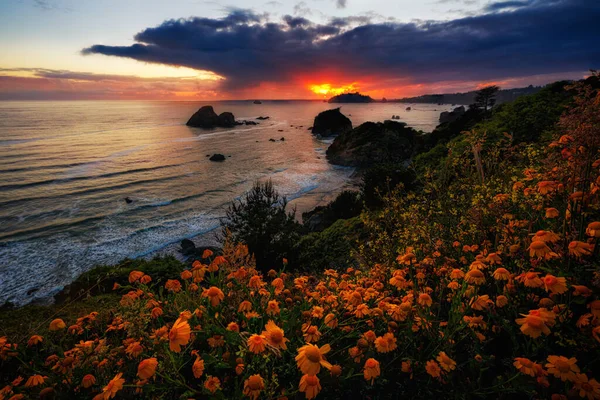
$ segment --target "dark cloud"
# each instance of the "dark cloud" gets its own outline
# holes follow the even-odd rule
[[[256,85],[262,82],[288,82],[298,76],[317,76],[325,70],[341,79],[356,80],[366,76],[385,77],[400,77],[416,82],[439,82],[449,80],[490,80],[530,75],[587,70],[600,65],[600,47],[597,40],[600,35],[600,3],[583,0],[535,0],[507,6],[505,1],[483,14],[446,21],[425,21],[406,23],[350,19],[335,19],[325,24],[314,23],[305,18],[284,17],[281,22],[271,22],[251,12],[239,10],[222,19],[194,18],[167,21],[159,26],[147,29],[134,36],[138,43],[128,46],[94,45],[83,50],[83,54],[98,54],[129,58],[145,62],[182,66],[212,71],[226,78],[227,90]]]

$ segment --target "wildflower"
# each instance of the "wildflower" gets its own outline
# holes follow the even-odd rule
[[[215,307],[219,305],[220,303],[224,298],[224,293],[217,287],[213,286],[208,289],[204,289],[201,297],[205,297],[209,299],[211,306]]]
[[[550,231],[548,231],[540,230],[536,232],[532,238],[532,241],[538,241],[554,243],[560,240],[560,237],[556,234]]]
[[[284,330],[279,327],[270,319],[265,326],[265,331],[262,332],[262,336],[264,336],[269,344],[274,347],[283,350],[287,350],[286,341],[287,343],[288,339],[284,337]]]
[[[128,276],[129,283],[133,284],[134,283],[137,281],[139,281],[141,277],[145,275],[144,272],[134,270],[129,273],[129,278]]]
[[[103,396],[105,400],[115,397],[118,391],[122,389],[125,381],[122,377],[122,373],[118,373],[103,389]]]
[[[326,315],[324,321],[326,326],[333,329],[333,328],[337,327],[338,323],[338,321],[335,315],[336,314],[330,313]]]
[[[504,268],[502,267],[500,267],[495,270],[493,274],[494,279],[499,280],[509,280],[510,276],[510,272]]]
[[[426,293],[421,293],[418,298],[417,301],[417,303],[424,307],[431,307],[432,303],[432,299],[430,295]]]
[[[573,382],[576,378],[575,374],[580,372],[579,368],[576,364],[577,361],[576,358],[568,358],[561,356],[548,356],[548,362],[546,366],[548,373],[551,374],[557,378],[560,378],[563,382],[567,380]]]
[[[441,376],[441,370],[437,362],[433,360],[431,360],[426,362],[426,371],[431,377],[436,378]]]
[[[518,371],[524,374],[529,376],[534,377],[538,374],[538,371],[542,368],[541,365],[534,362],[526,358],[516,358],[513,364]]]
[[[249,378],[245,380],[244,385],[243,393],[247,396],[254,400],[255,400],[259,397],[260,393],[265,387],[263,378],[259,374],[255,374],[250,376]]]
[[[402,372],[407,373],[408,373],[412,372],[412,368],[411,363],[410,361],[403,361],[401,364],[401,368]]]
[[[449,289],[454,290],[458,290],[456,289],[460,288],[460,284],[456,281],[451,281],[447,286]]]
[[[66,328],[66,326],[65,322],[61,319],[55,319],[50,323],[49,328],[49,330],[52,331],[56,331],[61,330]]]
[[[397,341],[392,332],[388,332],[381,337],[376,338],[375,343],[376,348],[379,353],[387,353],[396,349],[397,347],[396,341]]]
[[[93,375],[89,374],[86,374],[82,379],[81,385],[82,387],[87,389],[94,385],[96,383],[96,379]]]
[[[450,274],[450,278],[453,279],[460,279],[464,277],[465,275],[465,274],[462,270],[458,269],[453,269]]]
[[[569,254],[578,258],[585,255],[591,255],[593,250],[593,245],[584,242],[578,241],[571,241],[568,246]]]
[[[342,367],[338,365],[333,365],[330,370],[330,372],[331,376],[336,377],[340,376],[342,372]]]
[[[559,211],[555,208],[547,208],[545,211],[545,217],[549,219],[558,217],[559,215]]]
[[[515,320],[521,327],[521,331],[525,334],[534,338],[538,338],[543,332],[546,336],[550,334],[550,330],[548,326],[552,326],[554,323],[555,314],[542,308],[538,310],[531,310],[528,315],[522,314],[524,317]]]
[[[280,314],[280,311],[279,304],[276,300],[272,300],[267,303],[267,307],[266,311],[267,315],[276,315]]]
[[[529,253],[531,258],[535,257],[541,259],[541,258],[545,258],[551,253],[551,249],[548,247],[544,241],[532,241],[529,247],[528,246]]]
[[[487,309],[492,302],[489,298],[489,295],[483,295],[479,296],[476,296],[471,299],[470,304],[471,308],[475,309],[476,310],[480,310]]]
[[[209,249],[205,249],[203,252],[202,257],[204,259],[206,259],[212,256],[214,252]]]
[[[477,269],[473,269],[468,272],[467,273],[465,277],[466,282],[471,284],[480,285],[484,283],[485,281],[485,277],[483,272]]]
[[[320,339],[321,335],[321,334],[316,326],[308,324],[304,324],[302,328],[304,340],[309,343],[318,341]]]
[[[599,238],[600,236],[600,222],[598,221],[594,221],[596,222],[591,222],[586,229],[586,233],[587,235],[592,237]]]
[[[503,295],[499,295],[496,299],[496,306],[499,308],[501,308],[507,305],[508,303],[508,299],[507,297]]]
[[[45,377],[41,375],[34,375],[30,377],[29,377],[27,381],[24,386],[27,387],[32,387],[36,386],[41,385],[44,383],[46,377]]]
[[[189,323],[180,317],[176,321],[171,329],[169,333],[169,344],[171,351],[179,353],[181,350],[181,345],[185,345],[189,342],[191,335],[191,329]]]
[[[587,400],[600,399],[600,383],[593,379],[588,379],[587,374],[577,374],[576,379],[574,383],[574,387],[579,393],[580,398],[587,397]]]
[[[594,315],[595,318],[600,318],[600,300],[595,300],[593,301],[586,306],[589,308],[590,308],[590,312]]]
[[[303,374],[315,375],[319,373],[321,365],[329,370],[331,368],[331,364],[322,357],[330,351],[330,346],[327,344],[320,347],[310,344],[306,344],[298,349],[298,354],[295,358],[298,367]]]
[[[204,364],[204,360],[196,353],[196,359],[192,366],[192,371],[195,378],[198,379],[203,375],[205,366]]]
[[[436,358],[440,365],[445,371],[449,372],[455,369],[456,367],[456,362],[449,357],[446,353],[442,351],[439,354]]]
[[[137,372],[137,376],[141,379],[145,380],[151,378],[155,374],[158,363],[157,359],[153,357],[153,358],[144,359],[139,363]]]
[[[254,334],[248,338],[247,343],[249,349],[251,353],[259,354],[265,351],[267,341],[264,335],[260,335]]]
[[[369,315],[369,309],[367,305],[363,303],[356,307],[356,309],[354,313],[357,318],[362,318]]]
[[[517,280],[522,281],[522,282],[526,287],[537,288],[542,286],[543,285],[543,281],[538,277],[539,273],[537,272],[529,272],[522,274],[517,277]]]
[[[299,391],[304,393],[307,400],[314,399],[321,390],[320,379],[315,375],[304,374],[302,377],[299,384]]]
[[[593,294],[591,290],[586,286],[582,285],[571,285],[574,290],[573,295],[576,296],[581,296],[588,297],[592,295]]]
[[[221,389],[220,382],[219,378],[211,376],[208,376],[204,384],[204,387],[209,391],[214,394],[216,391]]]
[[[28,341],[27,346],[30,347],[34,346],[42,342],[43,341],[43,337],[39,335],[33,335]]]
[[[380,374],[380,363],[376,360],[372,358],[368,358],[364,365],[364,378],[372,384],[375,378],[377,378]]]
[[[187,280],[192,278],[193,276],[192,272],[189,270],[184,270],[180,275],[181,279],[183,280]]]
[[[241,302],[238,308],[238,311],[239,313],[251,311],[252,307],[252,303],[249,301],[245,300]]]
[[[544,284],[545,288],[547,292],[549,291],[553,294],[561,294],[567,291],[566,280],[564,277],[556,277],[548,273],[542,280]]]
[[[175,292],[176,293],[180,291],[182,287],[180,282],[177,280],[173,280],[169,279],[165,284],[165,288],[171,292]]]

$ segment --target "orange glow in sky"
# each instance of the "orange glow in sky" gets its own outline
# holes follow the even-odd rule
[[[308,85],[309,89],[316,94],[321,95],[324,97],[328,97],[346,93],[354,92],[358,91],[358,87],[356,82],[346,85],[337,87],[333,87],[330,83],[318,84],[312,84]]]

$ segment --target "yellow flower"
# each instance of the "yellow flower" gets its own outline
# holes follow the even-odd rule
[[[66,326],[65,322],[61,319],[55,319],[50,323],[49,328],[49,330],[52,331],[56,331],[61,330],[66,328]]]
[[[224,298],[224,294],[218,287],[212,286],[211,288],[203,290],[202,297],[208,298],[212,306],[215,307],[219,305],[220,303]]]
[[[198,379],[203,375],[205,367],[204,362],[204,361],[196,352],[196,359],[192,366],[192,371],[195,378]]]
[[[331,347],[327,344],[319,348],[320,347],[310,344],[306,344],[298,349],[298,354],[295,358],[298,367],[302,373],[310,375],[315,375],[319,373],[321,365],[329,370],[331,368],[331,364],[324,359],[324,355],[330,351]]]
[[[122,373],[118,373],[103,389],[103,396],[105,400],[115,397],[118,391],[122,389],[125,381],[122,377]]]
[[[504,268],[502,267],[500,267],[495,270],[493,274],[494,279],[499,280],[509,280],[510,278],[510,272]]]
[[[471,284],[480,285],[484,283],[485,281],[485,277],[483,272],[477,269],[473,269],[469,271],[468,271],[465,277],[466,282]]]
[[[391,332],[389,332],[380,337],[376,338],[375,343],[376,348],[379,353],[386,353],[395,350],[397,346],[396,342],[397,340]]]
[[[158,362],[156,358],[150,358],[141,361],[138,366],[137,376],[141,379],[145,380],[151,378],[155,373]]]
[[[278,349],[287,350],[286,341],[287,343],[288,339],[284,337],[284,330],[279,327],[270,319],[265,326],[265,331],[262,332],[262,334],[270,345]]]
[[[526,375],[534,377],[540,374],[543,369],[541,365],[534,362],[526,358],[516,358],[513,364],[518,371]]]
[[[538,338],[542,333],[549,336],[550,332],[549,326],[554,324],[555,315],[554,313],[543,308],[536,310],[531,310],[528,315],[522,314],[524,317],[515,320],[521,327],[521,331],[525,334],[534,338]]]
[[[437,362],[433,360],[431,360],[426,362],[426,371],[431,377],[436,378],[441,376],[441,370]]]
[[[45,377],[41,375],[34,375],[29,378],[28,379],[24,386],[27,387],[32,387],[36,386],[41,385],[44,383],[46,377]]]
[[[314,399],[321,390],[320,379],[315,375],[310,375],[306,374],[302,376],[299,385],[299,391],[304,393],[307,400]]]
[[[574,384],[574,388],[579,392],[579,397],[587,397],[588,400],[600,399],[600,383],[593,379],[588,379],[587,375],[583,374],[577,374],[576,379]]]
[[[418,298],[417,301],[417,303],[424,307],[431,307],[432,303],[432,299],[430,295],[426,293],[421,293]]]
[[[544,284],[545,288],[547,292],[549,291],[553,294],[561,294],[567,291],[566,279],[563,277],[556,277],[548,273],[542,280]]]
[[[578,258],[585,255],[591,255],[594,247],[593,245],[584,242],[578,241],[571,241],[568,246],[569,254],[574,256]]]

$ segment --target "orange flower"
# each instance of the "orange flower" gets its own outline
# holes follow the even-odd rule
[[[333,329],[333,328],[337,327],[338,323],[338,321],[335,315],[336,314],[330,313],[326,315],[324,321],[326,326]]]
[[[227,326],[226,330],[234,332],[239,332],[240,329],[238,324],[235,322],[230,322]]]
[[[286,341],[287,343],[288,339],[284,337],[284,330],[279,327],[270,319],[265,326],[265,331],[262,332],[262,334],[266,339],[269,344],[274,347],[280,349],[287,350]]]
[[[496,299],[496,306],[499,308],[501,308],[507,305],[508,303],[508,299],[507,297],[503,295],[499,295]]]
[[[221,389],[220,382],[219,378],[211,376],[208,376],[204,384],[204,387],[209,391],[214,394],[216,391]]]
[[[333,365],[330,371],[331,376],[336,377],[340,376],[342,372],[342,367],[338,365]]]
[[[43,337],[39,335],[33,335],[28,341],[27,346],[30,347],[34,346],[42,342],[43,341]]]
[[[121,378],[122,373],[118,373],[103,389],[103,396],[105,400],[115,397],[118,391],[122,389],[124,384],[125,380]]]
[[[424,307],[430,307],[432,304],[432,299],[429,294],[425,293],[421,293],[418,298],[417,301],[417,303]]]
[[[181,291],[182,285],[181,287],[181,283],[177,280],[175,280],[169,279],[165,284],[165,288],[170,291],[175,293]]]
[[[213,255],[213,251],[210,250],[210,249],[206,249],[203,251],[202,258],[205,259],[211,257]]]
[[[150,358],[143,360],[139,363],[138,367],[137,376],[141,379],[145,380],[151,378],[155,374],[158,363],[157,358]]]
[[[304,393],[307,400],[314,399],[321,390],[321,387],[319,379],[316,375],[310,375],[306,374],[302,376],[299,385],[299,391]]]
[[[591,222],[586,229],[586,234],[589,236],[598,238],[599,236],[600,238],[600,222],[596,221],[595,222]]]
[[[224,294],[218,287],[212,286],[211,288],[203,290],[202,297],[205,297],[209,299],[212,306],[215,307],[219,305],[220,303],[224,298]]]
[[[465,279],[468,283],[478,285],[483,284],[485,281],[485,277],[483,272],[477,269],[473,269],[469,271],[468,271],[465,277]]]
[[[547,208],[545,212],[545,217],[548,218],[555,218],[559,216],[559,211],[555,208]]]
[[[554,243],[560,240],[560,237],[556,234],[550,231],[548,231],[540,230],[536,232],[532,238],[532,241],[538,241]]]
[[[298,349],[298,354],[295,358],[298,367],[302,373],[310,375],[315,375],[319,373],[321,365],[329,370],[331,368],[331,364],[325,360],[324,355],[330,351],[331,347],[327,344],[319,348],[320,347],[310,344],[306,344]]]
[[[533,377],[537,376],[542,369],[543,369],[541,365],[534,362],[526,358],[515,358],[513,365],[516,367],[518,371],[526,375]]]
[[[568,358],[561,356],[548,356],[548,362],[546,366],[548,373],[551,374],[557,378],[560,378],[563,382],[567,380],[573,382],[576,378],[575,374],[580,372],[579,368],[576,364],[577,361],[576,358]]]
[[[387,353],[396,349],[398,344],[396,344],[397,340],[391,332],[389,332],[380,337],[376,338],[375,343],[376,348],[379,353]]]
[[[482,295],[480,296],[475,296],[471,299],[470,304],[471,308],[475,309],[476,310],[480,310],[487,309],[492,303],[493,302],[489,299],[489,295]]]
[[[306,342],[311,343],[311,342],[315,342],[319,340],[321,336],[321,333],[319,332],[317,327],[313,325],[311,325],[307,323],[302,326],[303,336]]]
[[[278,315],[280,312],[279,304],[278,303],[276,300],[272,300],[268,302],[266,312],[269,315]]]
[[[578,241],[573,241],[568,244],[569,254],[578,258],[585,255],[591,255],[593,250],[593,245],[584,242]]]
[[[551,253],[551,249],[548,247],[544,241],[532,241],[529,247],[528,248],[530,256],[531,258],[535,257],[540,259],[543,258],[547,258],[547,256]]]
[[[552,275],[548,274],[542,279],[547,292],[549,291],[553,294],[561,294],[567,291],[566,280],[564,277],[556,277]]]
[[[91,387],[92,386],[96,383],[96,379],[93,375],[89,374],[86,374],[82,379],[81,386],[86,389]]]
[[[260,335],[254,334],[248,338],[247,342],[250,352],[257,354],[259,354],[265,351],[267,341],[264,335]]]
[[[370,359],[367,359],[364,365],[364,379],[373,383],[374,379],[380,376],[380,363],[376,360],[372,358],[368,358]]]
[[[169,343],[171,351],[179,353],[182,345],[186,345],[189,341],[191,336],[191,329],[189,323],[184,319],[180,317],[176,321],[171,329],[169,333]]]
[[[517,280],[521,281],[526,287],[530,287],[535,288],[541,287],[543,285],[543,281],[538,277],[539,273],[537,272],[528,272],[522,274],[517,277]]]
[[[465,274],[462,270],[458,269],[453,269],[450,274],[450,278],[453,279],[460,279],[464,277],[465,275]]]
[[[524,317],[515,320],[521,327],[521,331],[525,334],[534,338],[539,337],[543,332],[546,336],[550,334],[549,326],[554,324],[555,315],[554,313],[543,308],[536,310],[531,310],[528,315],[522,314]]]
[[[502,267],[500,267],[495,270],[493,274],[494,279],[499,280],[509,280],[510,278],[510,272],[506,269]]]
[[[205,366],[204,365],[204,361],[196,352],[196,359],[192,366],[192,371],[195,378],[198,379],[203,375]]]
[[[189,270],[184,270],[180,275],[181,279],[183,280],[187,280],[192,278],[193,276],[192,272]]]
[[[32,387],[36,386],[41,385],[44,383],[46,377],[45,377],[41,375],[34,375],[29,378],[28,379],[24,386],[27,387]]]
[[[449,357],[446,353],[442,351],[439,354],[436,358],[440,365],[445,371],[449,372],[455,369],[456,367],[456,362]]]
[[[426,371],[431,377],[436,378],[441,376],[441,370],[437,362],[433,360],[431,360],[426,362]]]
[[[239,313],[251,311],[252,307],[252,303],[249,301],[245,300],[241,302],[238,308],[238,311]]]
[[[265,387],[263,378],[259,374],[255,374],[250,376],[249,378],[245,380],[244,385],[243,393],[247,396],[254,400],[255,400],[259,397],[260,393]]]
[[[576,379],[574,383],[574,387],[579,393],[580,398],[587,397],[587,400],[600,399],[600,383],[593,379],[588,379],[587,375],[583,374],[577,374]]]
[[[61,330],[66,328],[66,326],[65,322],[61,319],[55,319],[50,323],[49,328],[49,330],[52,331],[56,331]]]
[[[140,280],[141,277],[144,276],[144,272],[133,270],[135,271],[131,271],[128,278],[129,282],[129,283],[133,283],[139,280]]]

